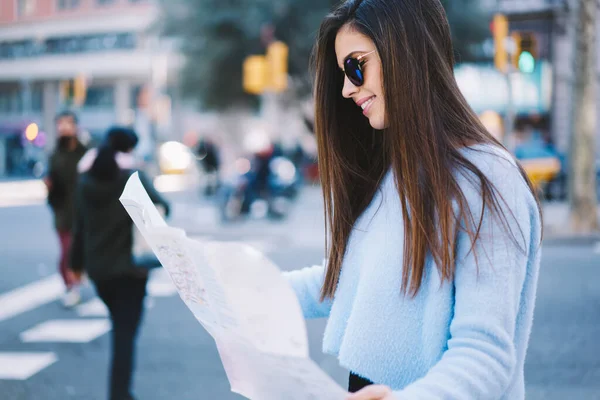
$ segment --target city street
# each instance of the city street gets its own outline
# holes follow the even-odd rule
[[[109,337],[110,326],[105,313],[91,286],[85,287],[83,304],[73,310],[64,310],[59,301],[63,288],[56,272],[58,245],[52,228],[50,214],[43,200],[30,195],[7,199],[8,193],[0,184],[0,370],[0,398],[10,400],[62,400],[66,399],[105,400],[106,396]],[[552,240],[545,244],[534,325],[526,366],[527,400],[600,399],[600,249],[600,245],[592,241],[574,241],[567,244]],[[183,304],[163,271],[156,271],[152,277],[144,322],[139,339],[135,393],[141,400],[176,399],[240,399],[231,392],[213,341]],[[210,202],[200,197],[197,190],[168,194],[174,204],[171,224],[185,228],[190,237],[246,241],[266,253],[285,271],[321,262],[323,255],[323,232],[321,203],[318,188],[307,188],[294,205],[292,215],[283,222],[252,221],[224,226],[218,223],[216,210]],[[339,367],[335,358],[323,355],[320,350],[321,337],[325,321],[307,321],[312,358],[329,374],[346,386],[347,372]]]

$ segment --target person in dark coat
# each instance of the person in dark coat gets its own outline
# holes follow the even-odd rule
[[[74,194],[78,175],[76,166],[86,151],[85,146],[78,140],[78,120],[76,114],[70,111],[65,111],[58,114],[55,119],[58,139],[56,147],[49,159],[49,172],[44,180],[48,190],[48,203],[52,211],[54,219],[54,225],[60,242],[60,256],[58,268],[65,285],[66,290],[62,303],[67,307],[71,307],[80,302],[81,298],[77,287],[77,283],[70,273],[68,256],[72,240],[72,229],[74,213]]]
[[[132,252],[134,226],[129,216],[119,200],[128,179],[136,170],[132,168],[133,162],[127,163],[126,158],[134,148],[138,141],[137,136],[130,128],[114,127],[109,130],[105,142],[97,152],[89,170],[83,172],[80,178],[75,198],[76,214],[71,260],[71,264],[75,275],[79,277],[85,271],[94,285],[99,296],[108,308],[112,325],[112,358],[110,372],[110,400],[126,400],[133,399],[131,390],[134,367],[134,354],[135,342],[142,315],[148,275],[148,270],[136,264]],[[169,212],[169,205],[155,189],[150,181],[142,171],[137,171],[144,186],[153,202],[163,206],[167,216]]]
[[[201,163],[202,168],[206,175],[207,183],[204,192],[208,196],[215,194],[219,186],[219,177],[220,157],[218,148],[215,142],[209,138],[204,138],[199,143],[196,150],[197,156]]]

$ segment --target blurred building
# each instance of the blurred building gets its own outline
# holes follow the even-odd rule
[[[529,116],[531,121],[527,121],[528,115],[520,115],[521,122],[537,124],[541,130],[545,130],[548,140],[553,143],[560,152],[568,153],[571,127],[571,99],[573,79],[573,68],[576,20],[576,6],[574,0],[499,0],[487,3],[493,12],[500,12],[506,15],[509,21],[509,29],[511,33],[533,34],[535,40],[536,60],[538,64],[546,63],[551,69],[551,106],[547,113],[533,113]],[[597,141],[597,148],[600,154],[600,141]]]
[[[161,129],[168,131],[174,129],[171,125],[174,103],[171,81],[180,60],[154,36],[150,30],[158,11],[151,0],[0,0],[0,125],[21,126],[35,121],[51,142],[54,135],[53,119],[57,111],[65,107],[65,82],[75,79],[85,86],[85,99],[78,108],[82,127],[91,133],[92,137],[99,135],[113,122],[135,124],[141,135],[147,136]]]

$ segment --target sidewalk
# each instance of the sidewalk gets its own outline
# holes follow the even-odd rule
[[[589,234],[575,234],[570,231],[569,212],[569,204],[566,202],[542,202],[542,206],[544,226],[544,242],[594,243],[600,241],[600,232]],[[300,234],[307,231],[311,231],[315,232],[315,228],[323,230],[323,218],[321,190],[319,187],[307,187],[302,194],[302,204],[295,205],[296,208],[310,209],[310,212],[294,210],[290,218],[292,222],[288,225],[291,226]],[[600,204],[598,207],[598,218],[600,218]]]
[[[587,234],[578,234],[570,232],[569,209],[569,204],[566,202],[542,202],[544,222],[544,242],[554,242],[584,243],[600,241],[600,231],[595,233]],[[600,205],[597,210],[600,214]]]
[[[306,186],[302,190],[298,199],[294,202],[290,215],[282,221],[256,220],[251,220],[228,224],[221,224],[215,206],[208,201],[203,201],[197,204],[192,200],[184,205],[176,201],[173,218],[174,225],[184,228],[191,234],[202,234],[218,231],[223,234],[244,236],[253,235],[283,236],[297,242],[304,242],[311,247],[323,243],[324,228],[322,194],[319,186]],[[569,229],[569,204],[565,202],[543,202],[544,230],[544,241],[559,243],[592,243],[600,241],[600,232],[592,234],[572,234]],[[600,207],[597,208],[600,216]]]
[[[199,198],[194,193],[182,196],[171,194],[166,195],[172,202],[172,213],[169,221],[170,225],[184,229],[191,236],[206,236],[218,239],[225,236],[230,240],[254,238],[276,239],[278,242],[287,243],[293,242],[295,246],[320,247],[324,245],[323,207],[320,187],[307,186],[302,189],[297,199],[293,202],[289,215],[282,220],[258,219],[249,218],[234,222],[226,223],[221,222],[220,214],[215,203],[211,200]]]

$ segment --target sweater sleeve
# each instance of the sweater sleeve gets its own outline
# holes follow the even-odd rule
[[[329,316],[332,301],[328,298],[321,302],[320,297],[321,289],[324,281],[325,265],[316,265],[311,267],[307,267],[299,270],[284,272],[283,275],[291,285],[295,292],[301,307],[304,315],[306,319],[315,318],[325,318]]]
[[[467,232],[460,232],[457,245],[457,262],[454,283],[455,294],[454,315],[450,325],[450,336],[447,349],[438,363],[423,377],[400,391],[394,393],[397,400],[438,400],[499,399],[505,393],[514,374],[516,365],[515,332],[522,293],[530,259],[538,250],[540,223],[536,204],[534,199],[516,167],[506,160],[493,162],[481,170],[495,186],[499,206],[505,217],[498,217],[486,207],[478,240],[473,247]],[[467,183],[461,184],[474,219],[465,225],[477,227],[482,211],[482,200],[479,184]]]

